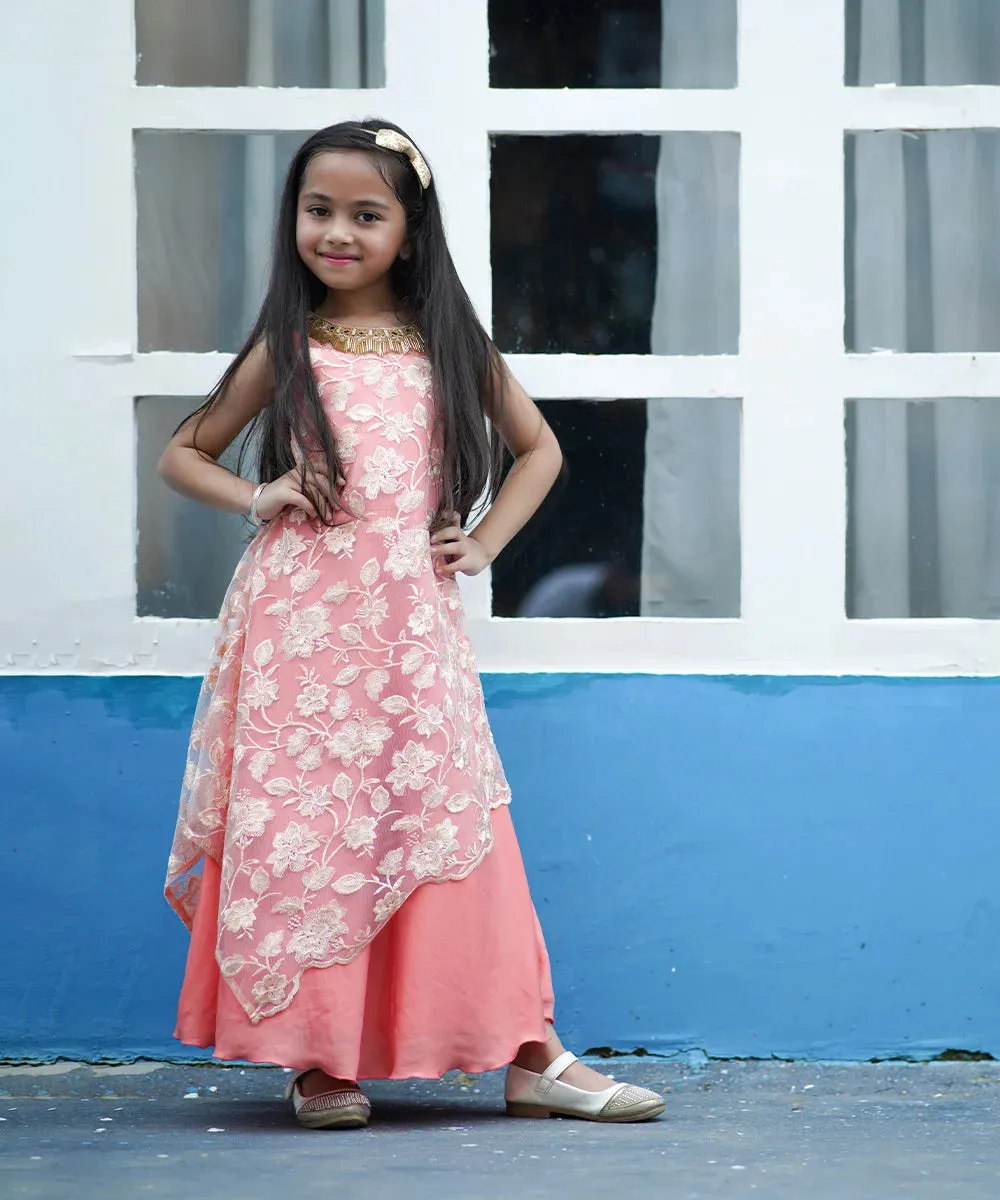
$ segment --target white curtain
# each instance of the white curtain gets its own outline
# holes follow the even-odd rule
[[[740,418],[738,399],[660,399],[648,402],[644,495],[641,591],[642,616],[707,617],[739,615],[740,591],[739,499]],[[662,137],[656,184],[658,259],[651,342],[652,353],[664,355],[736,353],[739,333],[738,228],[739,141],[735,135],[669,134]],[[736,38],[736,5],[689,0],[662,0],[662,86],[732,86],[732,51]]]
[[[1000,351],[1000,135],[991,130],[865,133],[847,139],[848,298],[847,347],[856,352]],[[847,450],[851,490],[848,548],[847,612],[854,617],[931,616],[1000,617],[1000,405],[960,398],[922,403],[857,399],[848,409]],[[861,81],[909,84],[995,82],[1000,36],[1000,6],[969,0],[872,0],[849,7],[849,40],[857,59],[847,67]]]

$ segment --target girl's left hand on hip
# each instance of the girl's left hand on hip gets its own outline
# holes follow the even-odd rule
[[[458,522],[458,514],[454,513],[449,525],[431,535],[431,555],[446,560],[441,563],[441,573],[452,576],[460,572],[472,576],[477,575],[490,565],[491,559],[483,545],[473,536],[465,533]]]

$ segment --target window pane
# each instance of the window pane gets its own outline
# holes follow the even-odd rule
[[[234,351],[241,345],[254,320],[265,287],[274,217],[287,165],[306,137],[306,133],[258,134],[143,132],[135,134],[136,168],[139,350]]]
[[[897,131],[849,134],[846,147],[846,255],[847,305],[845,339],[848,350],[865,353],[880,349],[917,352],[994,351],[1000,349],[1000,131],[989,129],[919,133]]]
[[[170,490],[156,473],[157,460],[174,430],[202,401],[192,397],[146,396],[136,400],[137,474],[137,615],[182,618],[215,618],[238,560],[246,547],[250,528],[242,517],[203,506]],[[222,457],[222,464],[235,471],[239,452],[235,446]],[[255,465],[252,453],[245,462],[242,474],[252,478]]]
[[[384,87],[384,0],[352,0],[351,4],[323,0],[136,0],[135,6],[137,59],[135,76],[139,85],[197,86]]]
[[[738,224],[739,136],[731,133],[672,133],[659,136],[633,135],[498,136],[493,139],[491,189],[494,336],[502,350],[516,352],[707,354],[735,353],[738,349],[739,297]]]
[[[847,615],[854,618],[929,617],[1000,618],[1000,399],[948,399],[938,400],[853,400],[847,405],[846,436],[848,482]]]
[[[739,457],[740,403],[732,399],[597,400],[542,401],[540,406],[563,447],[568,475],[539,516],[493,566],[493,614],[528,617],[728,617],[740,615]]]
[[[1000,84],[1000,6],[993,0],[846,0],[846,83],[850,86],[892,83],[907,86],[940,85]]]
[[[580,88],[603,87],[731,88],[737,85],[737,0],[490,0],[491,86],[505,88]]]

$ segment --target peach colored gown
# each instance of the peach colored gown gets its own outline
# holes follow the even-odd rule
[[[456,582],[442,575],[430,553],[429,520],[437,504],[439,474],[432,430],[429,363],[418,347],[405,339],[380,354],[316,321],[310,341],[312,368],[345,465],[347,514],[334,528],[316,529],[291,510],[264,528],[248,547],[224,602],[215,649],[196,712],[165,894],[192,931],[175,1035],[187,1044],[213,1046],[216,1057],[320,1068],[340,1078],[434,1078],[453,1068],[480,1071],[505,1065],[524,1041],[543,1040],[554,1007],[548,961],[507,805],[511,796],[492,740]]]

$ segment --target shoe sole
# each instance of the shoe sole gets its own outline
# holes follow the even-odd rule
[[[659,1115],[665,1110],[666,1102],[661,1100],[653,1100],[610,1115],[592,1114],[566,1109],[545,1107],[529,1103],[507,1102],[506,1109],[508,1115],[516,1117],[541,1119],[556,1116],[575,1118],[601,1123],[633,1123],[651,1119]]]

